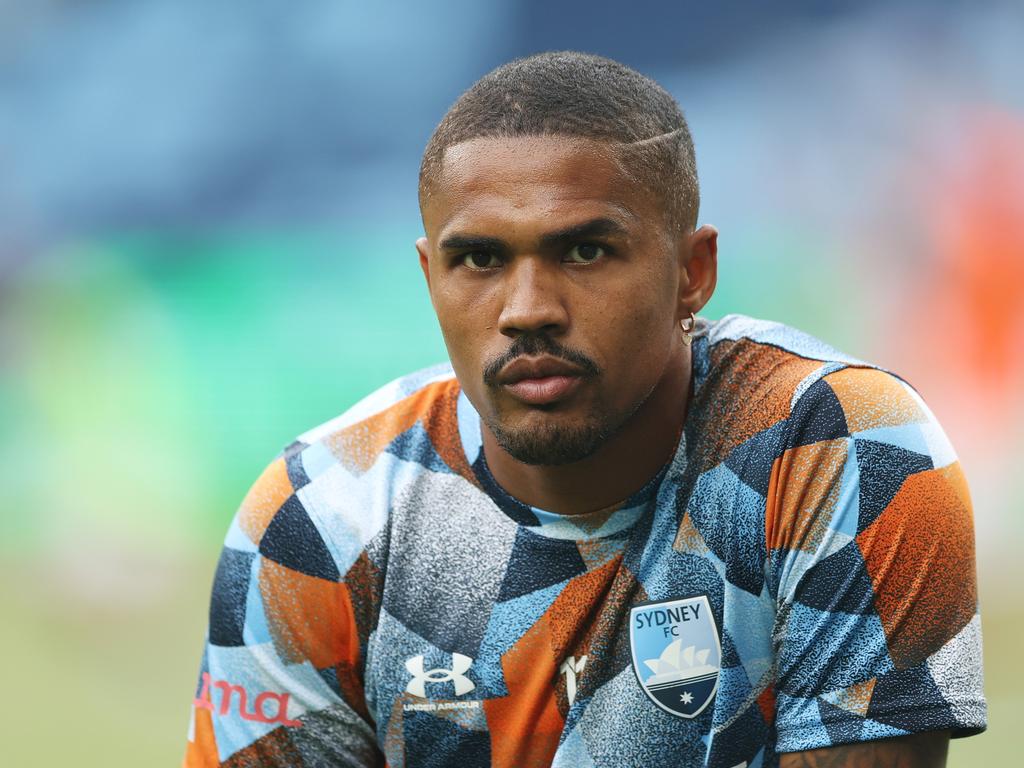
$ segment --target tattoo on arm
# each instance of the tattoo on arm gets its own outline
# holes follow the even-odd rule
[[[875,741],[830,747],[807,751],[780,755],[780,768],[943,768],[946,764],[949,736],[948,730],[911,735]]]

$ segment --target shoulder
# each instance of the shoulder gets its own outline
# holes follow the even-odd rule
[[[725,350],[734,345],[755,345],[774,348],[779,353],[810,360],[858,365],[866,365],[863,361],[802,330],[780,322],[736,313],[732,313],[714,321],[708,321],[706,333],[712,348],[721,345]]]
[[[265,533],[275,518],[279,526],[289,521],[302,527],[308,517],[317,528],[333,527],[328,520],[334,513],[337,500],[376,479],[363,477],[397,438],[418,423],[443,421],[446,413],[453,413],[459,390],[451,365],[446,362],[418,370],[394,379],[379,387],[336,416],[301,433],[278,453],[263,469],[244,497],[228,537],[242,535],[255,546],[266,546]]]
[[[822,543],[830,525],[853,537],[861,534],[887,509],[900,509],[905,514],[890,514],[886,519],[905,521],[909,511],[925,506],[958,524],[946,529],[963,531],[970,518],[969,492],[952,444],[920,393],[899,374],[847,354],[802,331],[780,323],[737,315],[728,315],[708,325],[704,348],[694,356],[707,370],[696,372],[700,385],[701,434],[709,455],[700,459],[708,467],[723,457],[748,484],[766,495],[766,531],[769,549],[785,546],[812,550]]]
[[[855,537],[863,550],[880,533],[887,539],[927,519],[944,531],[967,540],[971,522],[970,494],[956,452],[937,418],[914,387],[891,371],[865,365],[843,367],[815,378],[795,395],[772,469],[767,509],[770,546],[783,546],[779,537],[798,534],[800,548],[825,543],[826,528]]]
[[[898,374],[879,367],[862,364],[842,367],[825,373],[802,389],[794,399],[786,448],[791,449],[817,442],[842,439],[852,442],[859,464],[873,464],[880,460],[879,451],[890,454],[888,465],[892,466],[895,450],[904,464],[912,459],[909,453],[921,458],[917,463],[930,469],[945,467],[957,462],[957,456],[939,421],[916,388]]]
[[[716,399],[730,398],[755,404],[759,410],[782,411],[782,417],[788,415],[791,405],[814,381],[831,372],[849,366],[874,367],[803,331],[782,323],[738,314],[729,314],[716,321],[707,321],[698,329],[701,333],[694,355],[694,371],[697,387]]]
[[[880,369],[839,350],[810,334],[782,323],[730,313],[719,320],[703,323],[693,351],[694,379],[694,428],[701,436],[699,465],[702,470],[712,467],[724,458],[732,457],[737,448],[741,451],[746,465],[755,457],[770,461],[786,448],[784,438],[792,429],[799,409],[822,404],[818,399],[822,392],[821,380],[839,370],[862,367],[868,376]],[[833,424],[819,425],[816,437],[839,428]]]
[[[442,396],[456,384],[454,372],[449,362],[445,362],[423,368],[396,378],[377,388],[338,415],[298,435],[295,442],[310,445],[345,431],[354,425],[387,415],[396,416],[401,412],[407,413],[409,409],[400,407],[412,403],[428,405],[431,400]]]
[[[806,441],[809,435],[817,438],[849,436],[856,433],[911,424],[937,424],[935,417],[916,389],[897,373],[853,356],[806,332],[783,323],[736,314],[731,314],[707,324],[706,370],[699,372],[720,392],[719,397],[733,397],[743,409],[742,399],[760,413],[772,413],[779,422],[786,421],[792,439]]]

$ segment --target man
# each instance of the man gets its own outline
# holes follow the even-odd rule
[[[717,232],[697,224],[698,190],[690,133],[675,101],[654,82],[613,61],[573,52],[515,60],[484,77],[457,101],[434,132],[421,167],[420,197],[425,233],[415,244],[451,362],[402,377],[290,444],[257,479],[231,525],[214,582],[208,637],[192,711],[185,765],[584,766],[944,765],[948,739],[985,729],[970,497],[956,455],[930,410],[908,382],[785,325],[734,314],[713,322],[696,317],[716,287]]]

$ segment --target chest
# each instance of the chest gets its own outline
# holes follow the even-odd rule
[[[732,638],[722,625],[733,614],[732,595],[713,557],[679,547],[678,536],[661,537],[662,546],[651,547],[653,529],[641,539],[596,543],[539,541],[491,530],[486,545],[507,548],[502,562],[484,562],[447,541],[444,553],[428,552],[424,562],[444,564],[433,568],[400,559],[389,564],[378,622],[367,646],[366,697],[378,726],[378,740],[391,765],[584,765],[583,754],[597,765],[649,764],[704,765],[716,730],[755,689]],[[736,607],[756,618],[745,628],[744,653],[751,658],[768,656],[771,615],[760,602],[752,615],[750,601],[740,597]],[[432,745],[428,754],[420,754],[422,744]]]

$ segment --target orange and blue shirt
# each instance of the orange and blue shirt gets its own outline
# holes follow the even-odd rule
[[[701,320],[692,346],[693,396],[673,457],[632,497],[596,512],[566,517],[519,502],[494,481],[482,451],[480,419],[447,362],[397,379],[285,447],[252,486],[231,523],[214,579],[207,636],[189,726],[185,766],[585,766],[777,766],[777,754],[927,731],[968,735],[986,728],[971,500],[959,460],[936,418],[914,388],[894,373],[851,357],[788,325],[733,314],[716,321]]]

